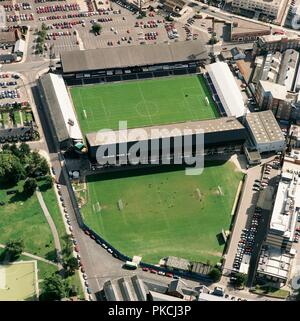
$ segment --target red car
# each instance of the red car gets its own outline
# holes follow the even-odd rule
[[[150,269],[150,273],[157,274],[157,271],[153,269]]]
[[[79,252],[79,247],[76,245],[74,248],[76,252]]]
[[[145,267],[143,267],[142,270],[146,272],[149,271],[149,268]]]
[[[87,230],[86,230],[83,232],[87,235],[90,235],[90,232]]]
[[[173,274],[171,273],[166,273],[166,276],[172,278],[173,278]]]

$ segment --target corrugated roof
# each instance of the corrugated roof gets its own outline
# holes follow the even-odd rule
[[[161,44],[124,46],[120,47],[101,48],[86,50],[80,50],[66,51],[61,53],[61,62],[64,73],[116,68],[123,68],[133,66],[141,66],[184,61],[207,59],[208,55],[205,43],[201,40],[194,40],[196,41],[184,42],[174,42],[170,44],[165,43]]]
[[[164,125],[143,127],[136,129],[109,131],[99,131],[85,134],[90,146],[98,146],[108,144],[131,142],[136,141],[137,137],[141,140],[156,139],[170,137],[180,136],[184,134],[184,131],[189,131],[189,133],[203,133],[221,132],[239,129],[244,129],[243,125],[238,120],[233,117],[223,117],[221,118],[208,120],[184,122]]]

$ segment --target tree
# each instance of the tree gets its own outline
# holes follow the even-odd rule
[[[235,282],[234,282],[237,287],[243,287],[245,284],[247,280],[247,275],[243,273],[236,273],[235,276],[236,277]]]
[[[93,33],[97,35],[98,33],[99,35],[102,29],[101,25],[97,23],[94,23],[92,26],[92,31],[95,32]]]
[[[49,175],[47,175],[44,180],[44,184],[47,189],[50,189],[53,185],[53,180],[51,176]]]
[[[65,244],[64,245],[63,250],[62,248],[62,253],[65,257],[69,257],[72,253],[73,249],[73,243],[71,238],[70,235],[66,234],[62,237],[62,238]]]
[[[72,257],[68,258],[65,262],[66,268],[69,272],[70,274],[74,274],[74,273],[78,268],[79,270],[79,266],[78,261],[75,257]]]
[[[28,161],[28,166],[26,167],[27,175],[31,177],[41,176],[45,175],[49,173],[49,166],[45,158],[44,158],[37,152],[35,151],[30,153],[30,158]]]
[[[3,151],[0,155],[0,177],[2,177],[3,181],[7,183],[11,183],[15,184],[19,181],[25,177],[25,170],[19,159],[9,151]]]
[[[43,282],[42,292],[41,299],[47,301],[51,301],[60,300],[65,297],[66,297],[69,290],[69,287],[67,282],[58,274],[55,273],[50,276],[46,277]]]
[[[209,276],[213,281],[214,282],[218,282],[221,278],[222,274],[220,270],[221,269],[215,268],[214,268],[209,272]]]
[[[25,182],[23,188],[24,193],[29,196],[33,195],[34,191],[35,191],[37,186],[37,182],[36,179],[32,178],[27,178]]]
[[[13,240],[6,243],[5,249],[9,255],[10,259],[10,261],[14,261],[18,259],[23,251],[24,247],[24,245],[23,240]]]

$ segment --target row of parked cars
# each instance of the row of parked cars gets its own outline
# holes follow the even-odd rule
[[[247,228],[243,229],[240,240],[238,244],[238,247],[236,255],[234,261],[233,266],[233,270],[235,271],[239,271],[243,258],[244,255],[251,255],[253,251],[254,242],[260,218],[261,218],[261,209],[257,207],[254,214],[249,228]]]
[[[6,19],[8,21],[6,22],[11,22],[26,21],[30,21],[34,20],[34,17],[32,13],[28,14],[12,15],[8,15]]]
[[[76,3],[69,3],[71,4],[55,5],[40,6],[36,8],[36,12],[37,14],[54,12],[58,12],[73,11],[78,11],[80,10],[80,6]]]
[[[5,88],[7,88],[9,86],[16,86],[17,84],[17,82],[15,81],[11,81],[7,82],[0,82],[0,87]]]
[[[73,229],[71,225],[70,217],[66,208],[65,205],[63,197],[62,198],[61,186],[58,182],[56,185],[60,198],[61,204],[62,205],[66,221],[67,224],[70,232],[70,236],[74,247],[74,251],[76,252],[76,257],[78,262],[79,268],[83,278],[87,293],[90,295],[92,294],[92,291],[89,286],[87,279],[87,277],[83,263],[81,259],[79,246],[77,241],[73,233]],[[57,174],[56,173],[54,168],[52,166],[51,170],[53,175]],[[92,299],[91,296],[90,299]]]
[[[20,98],[20,94],[18,90],[14,89],[15,90],[8,90],[0,91],[0,99],[4,99],[6,98],[13,99]]]
[[[99,13],[95,11],[93,12],[89,12],[71,13],[62,15],[44,16],[39,17],[40,22],[41,21],[52,20],[56,20],[67,19],[76,18],[89,17],[94,16],[99,14]]]
[[[20,102],[14,101],[15,102],[0,103],[0,110],[3,109],[19,109],[23,107],[25,107],[29,105],[29,102],[28,101],[24,101]]]
[[[159,271],[152,268],[144,267],[141,269],[146,272],[148,272],[148,271],[153,274],[156,274],[172,278],[177,279],[179,279],[179,277],[169,272]]]
[[[30,4],[28,3],[15,3],[17,4],[12,5],[14,4],[4,4],[3,6],[6,12],[17,11],[21,10],[19,9],[27,10],[31,10],[32,8]]]

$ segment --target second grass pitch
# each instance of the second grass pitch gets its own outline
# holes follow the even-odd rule
[[[224,246],[220,241],[220,232],[229,228],[232,217],[231,212],[239,183],[243,174],[237,171],[232,162],[222,163],[211,162],[207,164],[202,175],[186,176],[184,170],[168,171],[164,168],[137,170],[127,172],[109,173],[88,177],[88,203],[81,209],[86,223],[114,246],[128,256],[139,255],[143,257],[143,261],[157,264],[161,258],[172,255],[206,263],[208,259],[213,264],[220,260]],[[101,210],[97,211],[97,203],[101,205]],[[123,206],[120,208],[120,199]]]
[[[71,94],[81,128],[84,133],[95,131],[105,128],[114,129],[118,129],[118,122],[122,120],[128,122],[128,127],[131,128],[180,122],[185,121],[211,119],[218,117],[217,111],[208,89],[202,76],[198,75],[190,75],[135,81],[127,81],[116,83],[75,87],[71,88]]]

